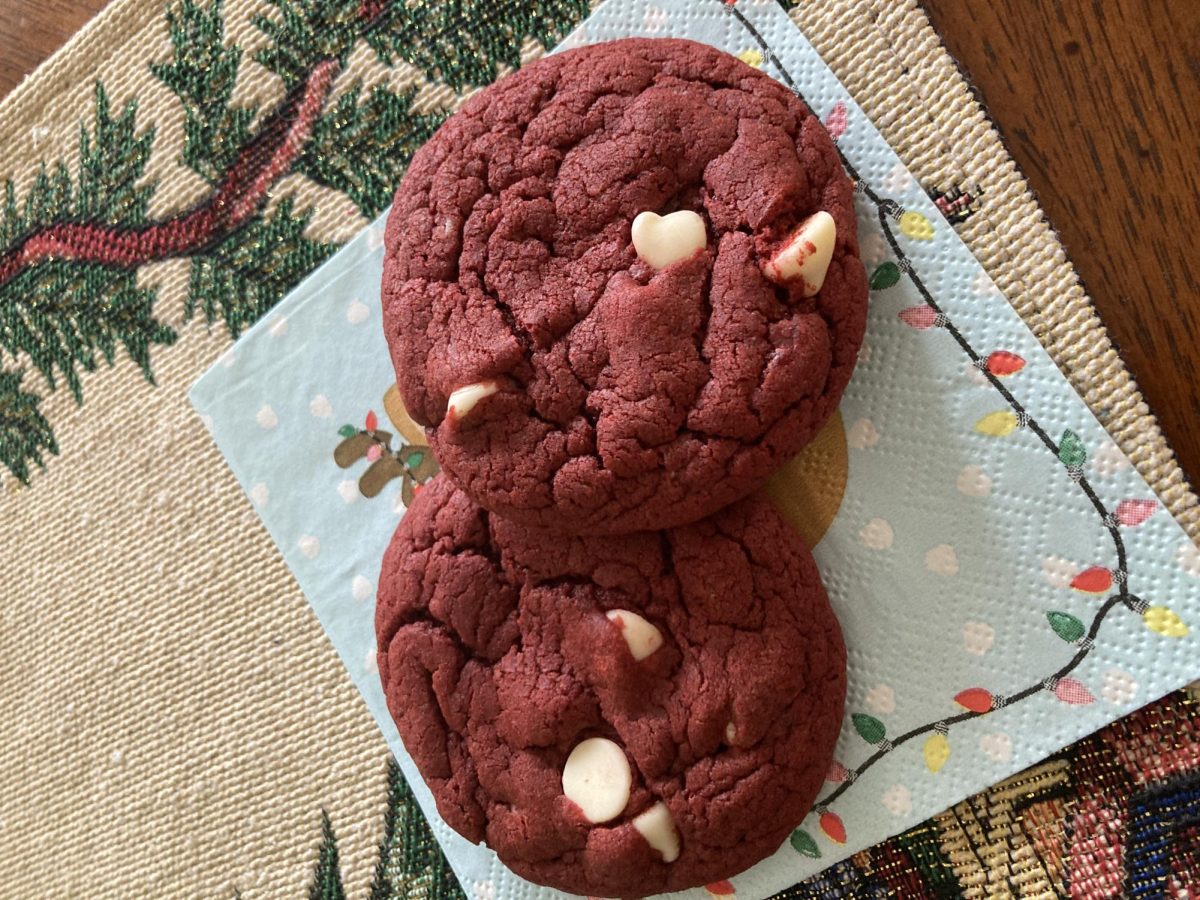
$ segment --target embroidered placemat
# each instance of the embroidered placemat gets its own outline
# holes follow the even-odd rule
[[[564,34],[586,11],[581,3],[209,2],[165,5],[159,0],[119,0],[0,106],[0,134],[12,187],[0,230],[0,450],[6,494],[0,499],[1,583],[0,684],[4,684],[0,856],[14,895],[209,896],[341,896],[451,895],[458,890],[386,760],[386,748],[247,502],[186,405],[185,390],[251,322],[383,208],[403,161],[465,92]],[[807,3],[791,15],[923,185],[961,219],[956,228],[1165,503],[1197,537],[1196,504],[1029,192],[919,10],[911,2]],[[865,878],[908,872],[922,859],[931,882],[967,894],[1018,876],[1013,892],[1060,890],[1069,852],[1038,871],[1029,861],[1030,829],[1013,831],[990,793],[977,820],[938,818],[903,850],[889,844]],[[1104,784],[1079,791],[1108,848],[1123,796],[1179,771],[1188,758],[1190,708],[1180,694],[1141,722],[1126,719],[1119,741],[1176,732],[1152,764],[1087,774],[1088,751],[1037,783]],[[1068,830],[1062,789],[1036,809],[1045,835]],[[1166,822],[1148,799],[1129,822]]]

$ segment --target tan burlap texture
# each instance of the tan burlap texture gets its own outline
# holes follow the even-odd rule
[[[82,407],[63,389],[50,394],[43,411],[54,420],[61,453],[23,489],[8,481],[0,510],[0,896],[91,896],[302,897],[306,891],[323,807],[337,828],[347,895],[363,897],[374,865],[383,796],[385,744],[259,520],[185,399],[188,388],[230,343],[226,330],[182,317],[185,266],[163,262],[138,276],[159,284],[157,314],[181,333],[175,346],[154,349],[155,387],[126,361],[84,377]],[[914,0],[821,0],[800,5],[793,17],[925,187],[983,188],[979,211],[958,229],[1007,296],[1194,540],[1200,536],[1200,513],[1170,450],[1111,344],[1049,224],[953,62]],[[161,181],[150,214],[166,214],[194,199],[204,186],[178,163],[183,117],[145,65],[169,52],[163,0],[117,0],[0,105],[0,173],[27,190],[41,160],[77,156],[79,122],[91,115],[95,79],[102,76],[115,105],[137,96],[140,116],[158,126],[150,174]],[[344,241],[365,220],[346,213],[344,197],[288,179],[286,187],[318,207],[309,232],[325,240]],[[262,41],[249,19],[262,8],[258,0],[227,0],[227,34],[249,50]],[[281,90],[264,72],[238,82],[239,97]],[[364,54],[341,77],[385,77]],[[422,104],[445,103],[447,89],[427,86],[419,96]]]

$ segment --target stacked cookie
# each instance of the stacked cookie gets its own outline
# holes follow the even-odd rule
[[[825,776],[840,725],[845,689],[845,647],[809,551],[756,488],[813,437],[834,410],[852,371],[865,324],[867,287],[858,251],[851,185],[820,122],[789,90],[760,72],[712,48],[680,40],[625,40],[557,54],[526,67],[472,98],[413,159],[389,216],[383,288],[385,324],[403,403],[425,430],[443,471],[408,510],[383,561],[376,620],[379,669],[392,714],[447,823],[473,842],[485,841],[519,875],[572,893],[628,897],[681,889],[728,877],[773,853],[807,812]]]

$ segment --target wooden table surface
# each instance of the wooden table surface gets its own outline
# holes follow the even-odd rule
[[[1193,123],[1200,105],[1200,2],[1156,0],[921,0],[935,27],[973,82],[1064,243],[1102,317],[1193,483],[1200,478],[1200,162]],[[0,97],[101,8],[106,0],[0,0]]]

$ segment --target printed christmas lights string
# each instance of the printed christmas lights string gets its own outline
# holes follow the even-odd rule
[[[338,428],[338,433],[343,439],[337,446],[333,454],[336,464],[346,470],[360,460],[366,459],[368,467],[358,480],[358,492],[367,499],[377,496],[386,484],[398,477],[402,479],[401,498],[406,507],[411,504],[416,494],[437,472],[439,467],[428,447],[409,444],[401,438],[396,449],[392,449],[392,433],[379,429],[378,415],[370,409],[365,416],[364,428],[359,429],[349,423]]]
[[[821,832],[835,844],[844,844],[848,838],[842,819],[828,808],[868,769],[899,746],[928,734],[921,753],[928,771],[939,773],[951,756],[950,727],[1048,690],[1065,704],[1082,705],[1095,701],[1085,684],[1069,676],[1091,652],[1104,619],[1118,604],[1141,616],[1148,629],[1167,637],[1183,637],[1190,629],[1169,607],[1152,606],[1129,591],[1127,553],[1119,528],[1139,526],[1152,515],[1157,505],[1154,500],[1125,499],[1111,513],[1083,474],[1088,452],[1081,438],[1068,428],[1057,443],[1000,380],[1023,371],[1026,361],[1008,350],[996,350],[985,356],[975,350],[930,293],[901,246],[892,225],[911,240],[929,240],[935,235],[932,223],[921,212],[903,209],[896,201],[880,196],[838,149],[841,160],[859,192],[874,205],[883,234],[898,262],[883,262],[869,278],[873,292],[890,288],[907,275],[925,303],[902,310],[898,318],[916,331],[944,329],[1009,407],[986,415],[974,425],[977,433],[1000,438],[1026,428],[1055,456],[1095,510],[1112,541],[1117,558],[1116,570],[1096,565],[1075,576],[1070,586],[1083,593],[1103,594],[1116,587],[1096,612],[1085,632],[1082,621],[1071,614],[1049,610],[1045,616],[1056,635],[1079,649],[1060,669],[1005,697],[978,686],[960,691],[953,699],[964,711],[924,724],[889,740],[884,722],[862,712],[850,716],[857,734],[878,749],[853,770],[835,762],[829,777],[838,785],[814,806]],[[804,99],[794,79],[752,23],[736,7],[736,0],[724,0],[723,7],[744,28],[791,90]],[[804,856],[820,857],[819,845],[801,828],[793,834],[791,845]],[[829,117],[835,139],[849,127],[844,103],[837,104]]]

